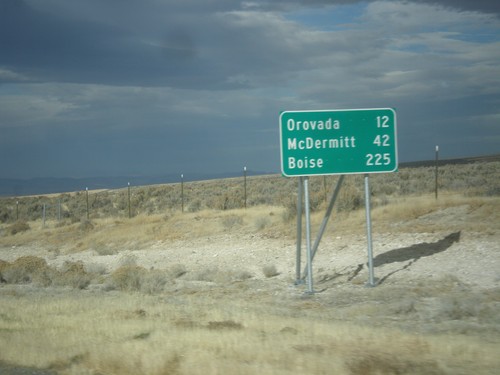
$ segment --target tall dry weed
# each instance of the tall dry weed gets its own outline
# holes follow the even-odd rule
[[[27,222],[23,221],[18,221],[13,224],[7,227],[6,230],[10,235],[14,235],[18,233],[21,233],[27,231],[31,229],[30,225]]]
[[[55,275],[53,283],[56,285],[65,286],[70,286],[76,289],[84,289],[91,283],[92,279],[92,275],[88,273],[85,269],[83,262],[79,261],[77,262],[65,262],[61,270],[57,273]]]
[[[271,265],[265,265],[262,269],[262,271],[265,277],[268,278],[280,275],[275,265],[269,264]]]
[[[36,283],[45,286],[52,284],[52,278],[53,270],[48,265],[44,258],[32,256],[23,256],[11,263],[3,266],[2,277],[6,282],[11,284],[30,283]]]
[[[48,196],[9,198],[0,198],[0,222],[8,223],[18,219],[27,222],[41,219],[43,204],[52,209],[47,212],[47,221],[55,221],[60,213],[62,218],[76,222],[87,215],[84,191],[71,194],[63,194]],[[439,192],[449,191],[469,196],[482,196],[499,197],[498,180],[500,176],[500,161],[493,161],[464,164],[448,164],[439,166]],[[238,178],[225,179],[184,183],[184,211],[197,212],[207,209],[216,210],[232,210],[244,207],[244,192],[242,179]],[[424,195],[434,193],[435,183],[435,167],[425,166],[401,168],[398,173],[376,174],[371,177],[371,193],[374,198],[384,196],[385,201],[410,195]],[[170,211],[181,212],[180,183],[132,188],[131,199],[132,217],[157,215]],[[284,178],[278,175],[253,176],[247,180],[247,207],[262,205],[286,207],[288,199],[296,197],[298,178]],[[127,189],[89,192],[90,220],[101,219],[108,217],[128,219],[128,200]],[[363,176],[351,175],[346,177],[342,191],[343,196],[339,198],[339,210],[345,211],[363,207]],[[311,176],[310,181],[311,210],[316,211],[324,207],[338,179],[338,176]],[[62,210],[59,214],[55,208],[60,204]],[[19,204],[15,210],[17,200]]]
[[[140,291],[145,277],[148,271],[143,267],[134,265],[126,265],[120,267],[114,271],[111,275],[111,286],[119,290],[128,291]]]
[[[155,294],[163,291],[165,287],[171,280],[169,277],[168,272],[163,270],[147,270],[143,267],[135,265],[126,265],[120,267],[113,272],[108,283],[108,289],[115,289],[128,292],[140,292],[148,294]]]

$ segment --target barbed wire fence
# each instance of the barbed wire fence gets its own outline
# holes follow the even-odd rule
[[[297,178],[285,178],[279,175],[248,176],[246,173],[239,177],[225,179],[187,182],[183,179],[177,183],[143,186],[125,186],[119,189],[107,190],[93,190],[84,189],[80,191],[42,196],[0,198],[0,223],[11,223],[17,221],[32,221],[41,220],[43,227],[49,222],[76,222],[110,217],[125,218],[132,218],[138,215],[164,214],[174,212],[195,212],[205,209],[223,210],[236,209],[261,205],[288,207],[296,205]],[[446,165],[439,168],[439,192],[454,191],[469,195],[499,196],[498,181],[500,177],[500,162],[490,162],[465,165]],[[436,188],[435,179],[436,171],[434,166],[414,168],[406,168],[392,174],[374,175],[371,186],[372,194],[380,198],[413,194],[434,194]],[[342,210],[356,209],[362,207],[362,176],[352,175],[346,179],[339,200],[338,208]],[[319,209],[325,205],[325,199],[330,193],[339,176],[317,176],[311,179],[311,209]]]

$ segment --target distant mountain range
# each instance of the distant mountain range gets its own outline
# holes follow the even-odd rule
[[[103,177],[75,178],[54,178],[10,179],[0,178],[0,196],[17,196],[36,195],[80,191],[87,189],[91,190],[104,189],[114,189],[127,187],[129,181],[132,186],[141,186],[171,183],[177,183],[181,181],[180,174],[171,174],[163,176],[135,176]],[[479,162],[483,162],[500,161],[500,154],[485,156],[448,159],[438,160],[439,165],[454,164],[461,164]],[[233,173],[210,174],[193,174],[185,175],[184,182],[227,178],[242,177],[243,172],[231,172]],[[411,162],[399,163],[399,168],[427,167],[435,165],[435,160],[427,160]],[[269,172],[255,171],[247,170],[247,176],[271,174],[276,172]]]
[[[180,174],[172,174],[161,176],[129,176],[107,177],[69,178],[53,178],[11,179],[0,178],[0,196],[17,196],[38,195],[79,191],[84,191],[87,187],[89,190],[108,189],[115,189],[127,187],[129,182],[131,186],[141,186],[172,183],[181,183],[181,178]],[[243,172],[233,172],[235,173],[207,174],[194,174],[184,175],[184,182],[238,177],[243,176]],[[270,174],[269,172],[255,171],[247,170],[247,176]]]

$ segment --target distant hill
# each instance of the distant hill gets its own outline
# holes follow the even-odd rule
[[[438,160],[438,165],[463,164],[475,163],[480,162],[487,162],[500,161],[500,154],[494,154],[496,155],[491,155],[474,157],[470,157],[449,159]],[[423,161],[419,161],[399,163],[399,168],[405,168],[424,167],[435,166],[436,162],[435,160],[425,160]]]
[[[21,179],[4,179],[0,178],[0,196],[16,196],[37,195],[81,191],[89,187],[89,190],[108,189],[115,189],[125,187],[130,182],[131,186],[141,186],[180,182],[180,174],[172,174],[161,176],[129,176],[107,177],[71,178],[53,178],[49,177],[45,178]],[[500,154],[493,155],[439,160],[439,165],[500,161]],[[187,174],[183,177],[185,182],[239,177],[242,176],[242,172],[227,172],[229,173],[211,174]],[[399,168],[411,168],[435,166],[435,160],[418,161],[399,163]],[[274,174],[274,172],[251,171],[250,169],[247,173],[248,176]]]
[[[141,186],[181,182],[180,174],[171,174],[162,176],[129,176],[107,177],[71,178],[54,178],[50,177],[44,178],[20,179],[6,179],[0,178],[0,196],[17,196],[38,195],[78,191],[82,191],[88,188],[89,190],[108,189],[114,189],[126,187],[130,181],[131,186]],[[228,172],[230,173],[212,174],[196,174],[184,175],[184,182],[237,177],[242,176],[242,172]],[[247,175],[249,176],[269,174],[269,172],[255,171],[248,170]]]

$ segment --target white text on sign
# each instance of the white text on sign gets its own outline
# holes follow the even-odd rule
[[[396,112],[390,108],[373,108],[375,109],[282,111],[280,115],[280,137],[281,163],[282,171],[285,176],[301,176],[356,173],[374,173],[393,172],[397,170]]]

